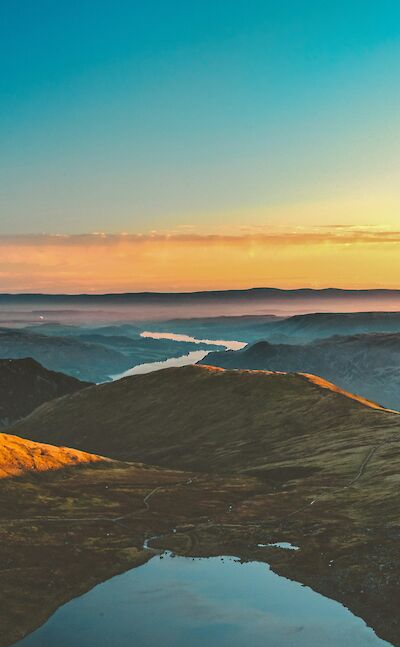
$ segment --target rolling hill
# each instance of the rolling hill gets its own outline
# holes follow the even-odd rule
[[[377,312],[344,312],[340,313],[324,312],[318,312],[310,314],[298,315],[274,322],[266,323],[264,327],[264,338],[274,342],[293,343],[302,343],[338,335],[344,336],[368,333],[400,333],[400,312]]]
[[[400,416],[312,375],[222,369],[200,365],[156,372],[88,388],[47,403],[6,431],[4,446],[16,455],[12,445],[23,448],[23,474],[17,478],[3,478],[0,482],[0,557],[4,565],[0,597],[1,645],[8,645],[45,620],[58,606],[104,579],[141,563],[157,553],[144,549],[144,537],[159,537],[151,545],[186,556],[236,555],[243,560],[265,561],[280,574],[299,581],[344,604],[393,644],[400,645],[400,631],[397,619],[399,568],[398,564]],[[96,455],[90,463],[74,467],[35,472],[35,452],[52,452],[54,462],[69,451],[21,440],[21,436],[70,446],[125,460],[145,461],[162,467],[104,461]],[[267,546],[275,541],[290,541],[301,548],[297,551],[287,551]],[[184,468],[191,471],[179,472],[171,468]],[[2,465],[10,464],[6,455]]]
[[[59,606],[84,593],[106,579],[143,564],[158,553],[144,546],[145,538],[172,533],[172,528],[193,524],[223,515],[230,503],[239,503],[258,489],[251,480],[245,482],[208,475],[196,475],[137,464],[125,464],[72,449],[32,442],[8,434],[0,433],[0,554],[2,582],[0,593],[0,647],[9,647],[46,621]]]
[[[135,460],[170,468],[209,471],[261,471],[267,474],[281,465],[312,473],[330,465],[335,470],[345,471],[358,459],[363,447],[386,435],[400,430],[400,417],[343,391],[333,385],[313,376],[298,374],[280,374],[261,371],[228,371],[202,365],[167,369],[142,376],[134,376],[109,384],[92,387],[43,405],[29,416],[10,428],[11,433],[33,440],[65,445],[122,460]]]
[[[203,362],[225,368],[250,369],[292,372],[303,372],[315,374],[338,385],[344,389],[376,401],[386,407],[400,410],[400,333],[387,334],[366,334],[341,337],[337,336],[304,344],[272,344],[265,341],[259,342],[240,351],[209,354]]]
[[[110,462],[105,458],[72,449],[33,442],[7,434],[2,433],[0,436],[0,479],[12,476],[19,476],[29,474],[80,466],[104,462]]]
[[[196,317],[186,319],[172,319],[160,322],[148,322],[149,330],[160,332],[171,332],[179,334],[185,334],[199,339],[240,341],[250,343],[262,339],[265,335],[266,326],[272,323],[276,323],[282,318],[272,315],[240,315],[234,316]]]
[[[55,398],[86,388],[90,383],[82,382],[65,374],[47,370],[37,362],[30,358],[16,360],[10,359],[0,359],[0,428],[8,425],[27,415],[43,403]]]
[[[121,335],[108,335],[97,333],[83,333],[79,327],[74,327],[74,334],[70,333],[64,337],[53,334],[38,334],[39,325],[34,332],[21,329],[0,328],[0,358],[22,359],[30,356],[50,370],[64,373],[77,379],[89,382],[100,382],[109,381],[113,376],[118,375],[135,366],[142,363],[161,361],[203,349],[214,349],[218,347],[208,344],[199,344],[160,339],[131,338]]]
[[[50,370],[63,372],[84,381],[94,382],[107,380],[111,375],[116,374],[128,369],[132,365],[130,359],[122,353],[98,344],[88,343],[72,337],[66,337],[50,336],[6,328],[0,328],[0,358],[20,359],[28,357],[32,357]]]
[[[217,350],[218,346],[208,343],[196,343],[184,342],[168,339],[154,339],[140,336],[143,329],[127,324],[118,324],[111,326],[87,326],[52,324],[42,324],[23,328],[18,331],[21,335],[37,335],[36,353],[40,351],[44,336],[49,338],[48,347],[56,345],[58,339],[58,343],[61,348],[64,341],[74,354],[77,365],[81,373],[90,371],[95,378],[91,381],[99,382],[106,381],[112,375],[120,374],[126,370],[139,364],[156,362],[185,355],[192,351],[207,350]],[[91,353],[90,364],[85,366],[84,358],[76,354],[78,350]],[[69,362],[64,370],[71,373],[73,368]],[[35,349],[35,337],[31,337],[33,353]]]

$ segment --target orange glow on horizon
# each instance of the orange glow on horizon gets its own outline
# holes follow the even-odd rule
[[[215,235],[180,235],[172,234],[126,235],[46,236],[0,237],[0,288],[2,292],[55,292],[76,293],[80,292],[175,291],[245,288],[264,286],[287,288],[314,287],[370,288],[375,287],[400,288],[400,232],[372,229],[362,230],[340,227],[328,229],[237,236]]]

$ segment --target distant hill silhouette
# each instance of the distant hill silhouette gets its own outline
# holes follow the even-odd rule
[[[350,313],[316,313],[301,315],[296,315],[279,321],[267,323],[264,327],[264,337],[277,342],[281,341],[291,343],[310,341],[335,335],[350,335],[375,332],[388,333],[400,332],[400,312],[354,312]]]
[[[44,316],[52,320],[57,309],[68,320],[81,316],[81,311],[88,306],[92,316],[107,320],[160,320],[196,316],[263,314],[277,314],[281,315],[323,311],[347,311],[400,310],[400,291],[379,289],[371,290],[311,289],[307,288],[287,290],[263,287],[244,290],[231,290],[173,293],[163,293],[147,292],[142,293],[58,295],[38,294],[0,294],[0,305],[15,308],[22,307],[31,309],[28,323],[35,317]],[[113,314],[111,306],[116,306]],[[99,310],[96,314],[94,306]]]
[[[90,383],[80,381],[62,373],[50,371],[31,358],[17,360],[9,359],[0,359],[0,428],[6,426],[27,415],[43,403],[55,398],[78,391],[90,385]]]

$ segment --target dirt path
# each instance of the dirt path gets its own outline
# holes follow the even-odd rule
[[[398,443],[400,440],[400,439],[393,439],[387,440],[371,448],[363,460],[356,475],[345,485],[335,490],[322,493],[303,506],[287,515],[280,521],[281,525],[285,523],[290,518],[309,508],[322,499],[327,496],[332,496],[341,492],[357,484],[365,473],[369,464],[376,452],[384,446],[393,443]]]
[[[5,521],[12,523],[33,523],[43,521],[41,522],[60,523],[103,523],[118,524],[122,525],[123,521],[133,515],[142,512],[150,511],[150,501],[155,494],[161,490],[182,485],[191,485],[195,479],[194,478],[190,478],[183,481],[168,483],[153,488],[143,499],[143,509],[136,510],[117,517],[84,517],[76,518],[45,516],[47,515],[28,518],[23,518],[5,519]]]
[[[374,447],[370,450],[365,458],[362,463],[357,474],[343,489],[348,488],[352,486],[357,483],[364,474],[366,470],[369,463],[374,455],[382,446],[386,445],[389,441],[385,441],[380,444]]]

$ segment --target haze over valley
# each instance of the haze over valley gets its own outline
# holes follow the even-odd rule
[[[62,604],[118,573],[139,571],[149,559],[176,554],[183,559],[234,555],[241,560],[267,565],[279,576],[304,584],[350,609],[341,621],[361,644],[400,644],[395,605],[397,586],[397,448],[400,442],[397,357],[400,318],[397,312],[313,314],[288,317],[266,314],[145,321],[99,319],[85,307],[70,321],[51,306],[51,318],[2,328],[0,341],[0,402],[2,413],[1,481],[3,556],[9,566],[3,586],[4,598],[2,618],[4,647],[27,635],[20,645],[34,646],[51,639],[65,615]],[[171,362],[189,363],[196,352],[204,356],[201,364],[168,368]],[[237,633],[238,644],[249,635],[250,626],[245,618]],[[337,639],[324,622],[320,628],[327,646]],[[118,380],[113,371],[130,368],[136,374]],[[137,617],[134,624],[147,636],[149,629]],[[303,640],[313,641],[309,620]],[[280,623],[291,622],[282,606]],[[154,600],[160,619],[167,611]],[[177,609],[170,613],[179,627],[181,622]],[[97,630],[88,620],[88,639]],[[94,383],[77,380],[76,376],[92,377]],[[211,582],[217,566],[211,560]],[[278,547],[295,545],[295,552]],[[152,578],[165,577],[156,569]],[[83,613],[78,602],[74,613]],[[128,628],[130,619],[120,620]]]
[[[5,0],[0,7],[0,647],[400,647],[400,248],[399,135],[400,3],[393,0],[315,0],[88,1]]]

